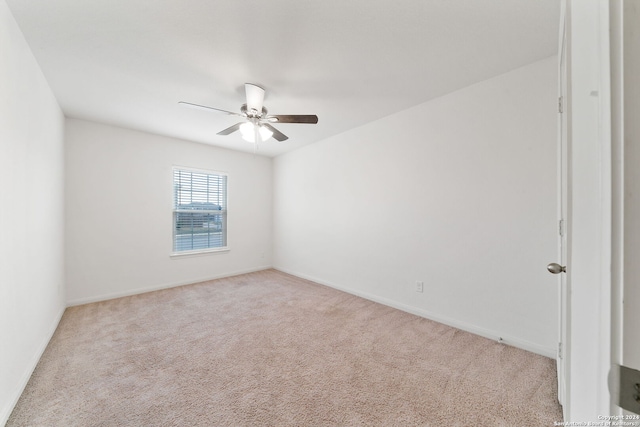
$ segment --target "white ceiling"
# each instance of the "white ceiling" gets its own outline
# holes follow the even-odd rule
[[[215,133],[237,122],[237,117],[180,107],[177,103],[181,100],[237,112],[244,101],[244,82],[257,83],[266,89],[265,105],[272,114],[318,114],[318,125],[282,124],[275,126],[291,138],[281,144],[272,139],[261,144],[259,154],[274,156],[345,131],[469,85],[556,54],[560,0],[270,0],[6,0],[66,115],[238,150],[253,152],[253,145],[242,140],[238,132],[226,137]]]

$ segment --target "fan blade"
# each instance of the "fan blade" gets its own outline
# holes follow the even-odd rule
[[[274,123],[290,123],[313,124],[318,124],[318,117],[315,115],[272,115],[266,118],[268,121]]]
[[[211,107],[195,104],[182,101],[181,101],[177,104],[192,108],[208,110],[212,110],[218,112],[224,113],[230,115],[235,115],[239,116],[244,117],[244,115],[237,113],[229,111]]]
[[[269,124],[268,123],[264,123],[261,125],[272,131],[273,133],[272,137],[277,140],[277,141],[282,142],[288,139],[288,137],[275,128]]]
[[[240,126],[245,122],[240,122],[221,131],[216,134],[221,135],[228,135],[238,130],[239,130]]]
[[[256,85],[249,83],[245,83],[245,90],[246,94],[247,104],[248,111],[255,110],[256,114],[260,114],[262,110],[265,92],[264,89]]]

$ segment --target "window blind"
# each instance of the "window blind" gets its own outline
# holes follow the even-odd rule
[[[174,242],[173,247],[174,252],[198,251],[216,248],[223,248],[227,246],[227,176],[223,174],[205,172],[174,168],[173,175],[174,196],[173,213]]]

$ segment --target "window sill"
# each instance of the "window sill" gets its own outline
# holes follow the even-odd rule
[[[225,253],[230,251],[230,247],[222,247],[220,248],[215,248],[199,250],[185,251],[178,252],[174,252],[170,254],[170,258],[179,258],[186,257],[203,255],[221,253]]]

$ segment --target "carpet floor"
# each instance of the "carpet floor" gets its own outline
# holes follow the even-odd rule
[[[557,400],[555,361],[314,283],[273,270],[254,273],[68,308],[6,426],[487,426],[550,426],[563,418]]]

